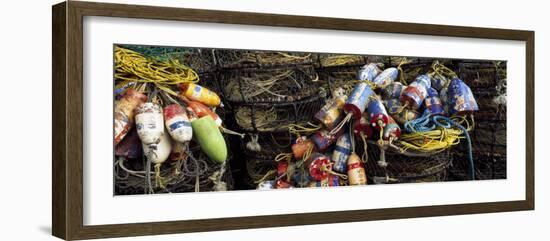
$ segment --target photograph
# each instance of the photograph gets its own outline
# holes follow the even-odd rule
[[[434,57],[388,56],[365,54],[302,52],[248,49],[230,49],[181,46],[159,46],[116,43],[113,47],[113,165],[114,195],[133,195],[225,191],[312,188],[339,188],[345,186],[444,182],[507,179],[506,106],[507,61],[495,59],[459,59]]]

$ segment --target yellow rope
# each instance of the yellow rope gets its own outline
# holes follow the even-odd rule
[[[399,143],[402,145],[401,151],[406,151],[410,149],[415,151],[427,153],[434,152],[442,151],[460,143],[460,139],[464,138],[462,131],[457,129],[447,128],[439,128],[434,130],[425,132],[418,132],[406,134],[401,135]]]
[[[170,59],[166,61],[155,60],[147,58],[137,52],[119,47],[115,47],[115,73],[114,75],[116,79],[123,80],[115,88],[119,88],[131,82],[142,83],[153,83],[161,90],[172,95],[178,95],[167,85],[174,85],[184,83],[193,83],[198,82],[199,78],[198,74],[189,67],[182,64],[176,59]]]

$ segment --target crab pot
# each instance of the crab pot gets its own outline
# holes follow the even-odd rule
[[[375,161],[370,160],[380,160],[380,152],[376,144],[369,143],[368,151],[369,161],[365,163],[367,175],[370,182],[376,184],[401,183],[412,183],[432,181],[443,181],[447,180],[448,174],[448,170],[453,160],[449,151],[417,156],[411,156],[391,151],[385,151],[385,159],[387,163],[386,167],[381,166]],[[363,150],[358,150],[360,156]],[[462,163],[466,160],[460,160]]]
[[[230,104],[237,105],[243,103],[287,103],[304,99],[319,95],[318,75],[312,65],[300,65],[300,66],[269,68],[249,68],[225,69],[220,73],[219,78],[225,98]]]
[[[369,104],[367,109],[367,113],[368,113],[371,125],[373,127],[376,129],[380,130],[380,128],[384,128],[388,123],[389,116],[388,113],[381,100],[377,99],[373,99]],[[381,126],[377,123],[382,120],[382,124]]]
[[[364,65],[357,73],[357,79],[363,81],[368,81],[373,82],[376,77],[377,76],[382,72],[378,66],[378,65],[374,63],[369,63],[371,64]]]
[[[339,137],[335,145],[332,156],[332,161],[334,162],[333,167],[332,167],[334,171],[341,173],[346,173],[347,171],[347,160],[349,156],[351,153],[351,137],[348,131],[345,131],[343,135]]]
[[[161,176],[165,178],[166,184],[166,190],[154,187],[156,193],[194,192],[197,183],[201,192],[208,191],[215,191],[215,183],[211,178],[216,171],[220,170],[222,164],[209,160],[207,156],[201,151],[199,146],[192,141],[189,148],[189,153],[198,161],[197,163],[189,159],[182,162],[181,173],[185,178],[174,176],[174,166],[167,164],[162,165],[160,171]],[[126,195],[143,194],[147,188],[145,184],[147,180],[142,177],[127,174],[125,170],[116,165],[115,168],[115,195]],[[226,165],[224,174],[220,179],[227,184],[227,190],[234,190],[234,181],[229,160],[222,165]],[[136,170],[141,171],[145,170],[146,161],[139,158],[137,159],[127,159],[124,163],[125,167],[131,170]],[[151,176],[152,181],[154,184],[154,175]],[[198,175],[198,183],[195,182]],[[230,154],[229,159],[233,158]]]
[[[382,98],[386,100],[399,99],[405,87],[402,83],[398,82],[393,82],[384,88],[382,92]]]
[[[416,80],[407,86],[401,95],[400,100],[403,105],[407,105],[416,110],[421,107],[424,100],[427,96],[427,92],[431,85],[430,78],[426,75],[421,75],[416,78]]]
[[[367,83],[358,83],[354,88],[343,107],[346,113],[352,113],[355,120],[359,120],[361,117],[361,115],[365,110],[370,100],[374,95],[373,91]]]
[[[295,52],[267,51],[245,50],[221,49],[217,49],[215,52],[215,56],[218,61],[219,66],[222,68],[247,68],[286,67],[300,65],[313,64],[312,54],[309,53]]]
[[[477,102],[471,90],[462,80],[458,78],[454,78],[451,82],[448,88],[447,99],[448,97],[449,113],[451,115],[461,115],[473,112],[479,110]]]
[[[425,100],[425,108],[433,115],[443,115],[445,114],[443,106],[440,98],[439,97],[437,90],[433,88],[429,88],[431,89],[428,89],[428,95],[426,99]]]
[[[278,154],[282,153],[287,152],[291,145],[291,138],[288,132],[258,133],[249,133],[242,139],[239,138],[240,142],[240,147],[245,157],[262,159],[269,160],[273,160]],[[252,143],[256,143],[260,148],[258,149],[250,148],[248,144],[252,142]],[[258,137],[257,141],[252,140],[252,138],[250,134],[255,135]]]
[[[372,82],[378,86],[382,88],[384,88],[389,85],[393,83],[397,77],[399,72],[397,68],[391,67],[386,69],[376,76]]]
[[[234,106],[235,121],[239,129],[249,132],[279,132],[288,131],[288,125],[292,124],[305,125],[314,118],[314,116],[319,109],[323,106],[324,100],[318,96],[314,96],[297,101],[274,103],[242,103]]]

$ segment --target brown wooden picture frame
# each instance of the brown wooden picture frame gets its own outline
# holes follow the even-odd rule
[[[52,40],[52,101],[53,107],[52,122],[52,231],[54,236],[68,240],[192,232],[252,228],[377,220],[434,216],[529,210],[534,209],[534,79],[534,32],[530,31],[423,24],[347,19],[236,12],[116,4],[68,1],[53,6],[52,23],[53,27]],[[526,157],[526,199],[517,201],[411,207],[279,215],[275,215],[178,221],[87,226],[83,225],[83,70],[83,16],[101,16],[127,18],[156,19],[201,22],[290,27],[390,33],[525,41],[526,45],[525,53],[526,63]]]

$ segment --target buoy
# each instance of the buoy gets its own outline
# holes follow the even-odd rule
[[[441,74],[434,74],[431,79],[431,87],[439,91],[443,89],[448,83],[449,81],[450,80]]]
[[[352,153],[349,157],[347,162],[348,176],[348,181],[349,185],[366,185],[367,183],[367,179],[364,167],[358,155],[354,153]]]
[[[427,90],[431,87],[431,83],[429,75],[420,75],[410,84],[406,87],[402,94],[400,98],[401,103],[410,107],[415,110],[419,108],[422,104],[427,95]]]
[[[432,88],[428,88],[428,94],[424,102],[425,106],[426,109],[433,115],[443,115],[445,114],[441,100],[438,93],[436,89]]]
[[[383,135],[383,139],[386,140],[392,140],[395,138],[399,138],[401,133],[401,130],[399,126],[394,119],[390,116],[388,116],[388,122],[386,126],[384,128]]]
[[[315,147],[315,145],[313,141],[309,139],[308,140],[306,136],[302,136],[302,137],[297,138],[294,144],[292,144],[291,148],[295,159],[298,160],[302,159],[305,153],[309,150],[313,151]]]
[[[358,71],[357,76],[358,80],[372,82],[381,71],[377,64],[373,63],[370,63],[365,65]]]
[[[383,89],[382,94],[383,99],[386,100],[399,99],[405,87],[401,82],[394,82],[390,84]]]
[[[327,178],[324,179],[320,181],[311,181],[309,187],[330,187],[341,186],[341,181],[339,177],[335,175],[328,175]]]
[[[355,120],[359,120],[361,117],[361,115],[365,110],[370,100],[374,95],[373,91],[367,83],[362,82],[356,85],[352,91],[352,92],[346,101],[343,107],[347,114],[351,114]]]
[[[205,116],[210,116],[214,121],[217,127],[219,127],[223,124],[221,118],[208,107],[199,102],[195,101],[192,101],[184,97],[180,97],[186,104],[189,109],[196,115],[200,118],[204,117]]]
[[[162,108],[161,106],[155,103],[150,102],[146,102],[139,105],[136,109],[136,116],[135,116],[137,132],[143,144],[150,145],[159,143],[161,138],[165,133]]]
[[[168,134],[164,134],[159,137],[159,142],[153,145],[142,143],[142,145],[143,151],[147,157],[151,162],[155,164],[159,164],[163,163],[167,160],[171,153],[172,147],[172,142]]]
[[[347,179],[347,176],[342,174],[337,173],[332,170],[332,163],[329,157],[325,155],[319,153],[315,153],[312,157],[312,160],[309,165],[309,173],[311,178],[315,181],[321,181],[326,178],[330,175],[335,175],[341,178],[346,179]]]
[[[142,149],[141,140],[140,140],[136,130],[134,129],[133,128],[119,144],[115,146],[115,155],[118,156],[122,156],[128,159],[134,159],[141,158],[142,156]]]
[[[345,131],[343,135],[339,137],[337,141],[336,142],[332,156],[332,160],[334,163],[332,169],[337,172],[342,173],[346,173],[347,171],[347,160],[352,151],[351,148],[352,142],[351,144],[351,139],[350,135],[348,131]]]
[[[377,86],[381,87],[379,88],[384,88],[394,82],[394,81],[397,77],[399,72],[397,68],[391,67],[386,69],[376,76],[372,82]]]
[[[185,83],[179,85],[180,90],[181,90],[180,94],[186,97],[191,100],[200,102],[203,104],[210,106],[221,106],[221,99],[217,94],[206,88],[197,84],[191,83]]]
[[[184,108],[177,104],[172,104],[164,107],[164,114],[165,124],[168,131],[173,140],[177,142],[184,143],[190,141],[192,138],[192,131],[191,124],[188,118]]]
[[[330,134],[329,131],[323,129],[318,131],[313,135],[311,136],[311,140],[314,142],[316,147],[318,151],[323,152],[327,150],[329,146],[336,142],[337,138],[342,134],[342,130],[341,130],[335,134]]]
[[[147,100],[147,97],[143,94],[131,88],[127,90],[122,98],[116,102],[114,110],[114,141],[116,146],[124,138],[134,123],[135,111],[134,111],[137,106],[143,103]]]
[[[339,88],[333,93],[333,98],[330,100],[313,116],[329,130],[333,129],[343,118],[342,113],[342,108],[345,103],[347,96],[343,93],[343,89]]]
[[[224,138],[216,124],[210,115],[207,115],[200,118],[191,121],[191,125],[193,130],[193,134],[195,138],[199,144],[201,149],[210,159],[219,163],[223,163],[227,158],[227,147]]]
[[[449,115],[461,115],[470,113],[479,110],[477,102],[471,90],[461,79],[457,78],[453,78],[450,83],[447,91],[447,95],[449,110]]]
[[[385,127],[387,125],[389,116],[381,100],[377,99],[374,99],[369,102],[368,106],[367,111],[372,128],[373,127],[378,130]]]
[[[372,136],[372,128],[369,121],[368,120],[367,115],[364,114],[359,121],[354,122],[354,135],[358,137],[361,137],[361,135],[368,137]]]

